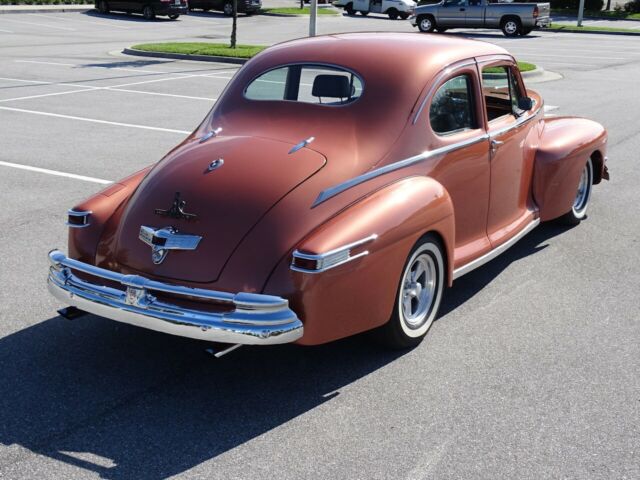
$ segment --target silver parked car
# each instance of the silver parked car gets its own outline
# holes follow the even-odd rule
[[[430,32],[434,31],[443,32],[449,28],[500,28],[506,36],[526,35],[536,28],[550,26],[550,3],[491,3],[486,0],[445,0],[440,3],[418,6],[415,13],[411,18],[412,25],[417,26],[421,32]]]

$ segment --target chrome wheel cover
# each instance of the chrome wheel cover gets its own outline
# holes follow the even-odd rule
[[[517,31],[518,27],[516,22],[512,21],[507,21],[505,24],[505,31],[510,34],[515,34]]]
[[[431,29],[432,27],[432,23],[430,19],[428,18],[423,18],[420,22],[420,26],[423,31],[427,31]]]
[[[232,4],[228,3],[225,3],[223,9],[225,14],[229,16],[233,14],[233,8]]]
[[[586,211],[590,197],[593,177],[592,164],[591,160],[589,160],[583,169],[577,191],[572,208],[573,212],[576,217],[583,217]]]
[[[397,317],[402,330],[406,336],[415,338],[424,335],[431,325],[436,315],[442,296],[445,275],[443,257],[439,248],[432,242],[425,242],[413,252],[404,268],[398,292],[397,311]]]

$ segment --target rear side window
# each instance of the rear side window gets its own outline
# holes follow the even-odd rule
[[[292,101],[328,105],[342,105],[350,103],[356,100],[363,94],[363,84],[360,78],[352,72],[338,67],[333,67],[313,65],[289,65],[267,71],[254,79],[245,89],[245,97],[251,100],[275,100]]]
[[[432,99],[430,109],[430,124],[434,132],[442,135],[475,128],[475,123],[473,105],[472,83],[469,75],[460,75],[449,80],[439,87]]]

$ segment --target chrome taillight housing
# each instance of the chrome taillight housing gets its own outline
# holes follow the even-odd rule
[[[83,228],[89,226],[89,218],[92,212],[90,211],[84,211],[68,210],[68,219],[66,225],[72,228]]]

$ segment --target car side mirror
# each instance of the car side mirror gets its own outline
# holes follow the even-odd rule
[[[532,109],[534,105],[534,100],[529,97],[523,97],[519,99],[518,103],[518,107],[519,109],[524,111],[528,111]]]

